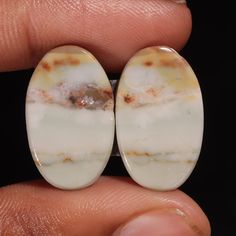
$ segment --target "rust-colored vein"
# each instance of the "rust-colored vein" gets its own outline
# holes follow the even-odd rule
[[[68,156],[65,156],[63,160],[63,163],[73,162],[72,158]]]

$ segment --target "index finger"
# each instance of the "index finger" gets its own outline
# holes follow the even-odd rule
[[[12,1],[0,0],[0,71],[16,70],[29,68],[35,66],[43,55],[48,51],[56,46],[68,44],[74,44],[83,47],[92,52],[107,70],[113,72],[120,70],[131,56],[135,52],[141,48],[153,45],[166,45],[179,50],[186,42],[189,36],[191,29],[191,15],[189,10],[185,4],[178,0],[125,0],[113,1],[109,0],[63,1],[52,0],[42,1],[36,1],[16,0]]]

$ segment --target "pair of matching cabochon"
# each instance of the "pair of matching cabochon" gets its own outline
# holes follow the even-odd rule
[[[62,189],[79,189],[90,185],[96,181],[104,169],[110,156],[113,144],[115,123],[116,127],[118,146],[124,163],[131,177],[139,184],[148,188],[160,190],[170,190],[179,187],[190,175],[197,161],[201,147],[203,131],[203,106],[200,88],[196,76],[186,61],[173,50],[167,47],[151,47],[143,49],[133,56],[127,64],[120,79],[116,96],[116,123],[114,117],[114,101],[111,85],[103,69],[96,59],[87,50],[74,46],[64,46],[52,50],[43,57],[32,76],[27,92],[26,103],[26,118],[28,138],[32,155],[37,167],[42,175],[50,184]]]

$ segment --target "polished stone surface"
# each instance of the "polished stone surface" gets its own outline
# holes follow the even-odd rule
[[[178,53],[171,49],[166,47],[151,47],[142,50],[132,57],[125,68],[119,83],[116,100],[116,128],[118,145],[125,165],[129,173],[134,180],[141,185],[148,188],[160,190],[170,190],[179,187],[190,175],[198,159],[202,143],[203,129],[203,106],[201,93],[198,81],[194,73],[189,65]]]
[[[113,108],[114,104],[112,90],[110,83],[103,69],[97,61],[90,53],[83,49],[75,46],[64,46],[55,49],[46,54],[42,59],[35,70],[32,77],[28,88],[26,100],[26,119],[28,138],[32,155],[36,165],[44,178],[51,184],[59,188],[66,189],[75,189],[85,187],[95,182],[103,170],[107,162],[111,152],[114,136],[114,115]]]

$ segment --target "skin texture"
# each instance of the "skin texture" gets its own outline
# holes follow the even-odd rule
[[[1,54],[5,56],[0,58],[0,71],[22,69],[35,66],[43,55],[51,49],[57,46],[67,44],[74,44],[86,48],[94,54],[106,70],[115,71],[119,71],[130,57],[138,50],[147,46],[156,45],[166,45],[174,48],[178,50],[183,46],[189,36],[191,29],[191,15],[189,9],[183,4],[176,4],[175,2],[166,0],[135,0],[120,0],[116,1],[112,0],[99,0],[67,1],[47,0],[43,1],[29,0],[0,0],[0,30],[1,34],[0,45]]]
[[[2,219],[0,226],[0,235],[31,235],[74,235],[109,236],[121,225],[138,215],[149,212],[157,211],[157,213],[163,214],[163,211],[174,211],[176,208],[185,213],[187,224],[197,232],[196,235],[209,235],[209,226],[205,215],[193,200],[178,190],[170,192],[157,192],[140,187],[127,178],[100,177],[100,180],[90,187],[79,191],[65,191],[59,190],[50,186],[44,182],[38,181],[13,185],[0,190],[1,201],[0,206],[0,219]]]
[[[191,31],[191,15],[189,9],[183,4],[179,4],[169,0],[80,0],[61,1],[51,0],[40,1],[36,0],[0,0],[0,71],[19,70],[35,66],[47,51],[60,45],[73,44],[83,47],[92,52],[108,72],[119,72],[130,57],[138,50],[146,46],[159,45],[166,45],[178,50],[185,44]],[[35,181],[17,184],[0,188],[0,235],[48,235],[52,236],[57,235],[108,236],[115,232],[121,232],[121,228],[130,221],[141,215],[155,215],[162,219],[163,214],[173,214],[173,224],[176,217],[176,212],[181,212],[181,225],[184,221],[188,228],[196,235],[210,235],[210,228],[208,219],[196,203],[183,193],[177,190],[170,192],[157,192],[145,189],[137,185],[127,178],[101,177],[93,186],[79,191],[64,191],[54,188],[43,181]]]

